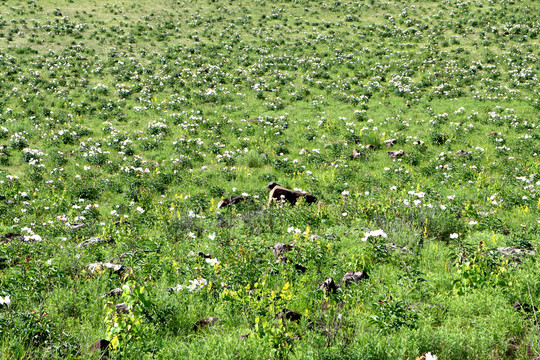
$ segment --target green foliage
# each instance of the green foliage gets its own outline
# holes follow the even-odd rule
[[[538,328],[533,316],[523,310],[540,304],[539,268],[536,254],[540,239],[538,100],[539,14],[537,1],[329,1],[231,1],[75,2],[4,0],[0,7],[0,358],[98,358],[97,352],[86,353],[91,344],[104,337],[112,341],[111,358],[360,359],[416,359],[429,352],[441,359],[528,359],[539,355]],[[316,196],[315,203],[268,203],[267,184],[271,182]],[[362,271],[369,276],[325,291],[319,286],[331,276],[337,285],[348,271]],[[220,200],[240,196],[244,201],[217,209]],[[284,308],[302,314],[300,321],[283,319]],[[528,305],[517,311],[511,305],[517,302]],[[109,291],[124,287],[115,298]],[[115,307],[123,302],[126,314]]]
[[[479,242],[477,250],[472,251],[463,247],[463,251],[458,254],[454,266],[456,270],[456,279],[453,280],[454,293],[458,295],[464,295],[467,291],[485,286],[494,287],[499,286],[504,288],[512,284],[508,272],[508,261],[495,251],[487,251],[483,242]]]
[[[145,326],[143,316],[144,309],[151,306],[151,302],[147,299],[144,287],[137,285],[132,282],[128,282],[122,288],[123,291],[120,299],[124,310],[120,310],[111,303],[106,304],[107,312],[104,322],[106,327],[106,338],[110,343],[113,353],[119,352],[121,354],[125,353],[125,348],[129,346],[131,342],[139,340],[150,330]]]
[[[404,326],[414,328],[418,319],[418,315],[411,305],[403,301],[394,301],[390,295],[388,298],[379,301],[375,304],[377,314],[371,316],[372,323],[378,327],[380,332],[389,333],[398,329]]]

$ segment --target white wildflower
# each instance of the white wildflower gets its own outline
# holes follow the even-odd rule
[[[208,258],[204,260],[207,262],[205,263],[211,264],[209,265],[214,266],[220,264],[220,261],[217,260],[217,258],[210,259]]]

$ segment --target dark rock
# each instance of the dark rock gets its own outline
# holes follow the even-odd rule
[[[324,281],[319,287],[318,289],[326,292],[330,292],[334,293],[337,291],[338,287],[335,283],[332,277],[330,277]]]
[[[77,248],[80,248],[84,246],[88,246],[103,243],[108,243],[112,241],[111,239],[102,239],[95,237],[84,241],[76,245]]]
[[[353,282],[355,283],[359,283],[362,279],[369,279],[369,277],[366,272],[362,271],[348,271],[343,277],[341,281],[340,281],[338,285],[339,287],[346,286]]]
[[[270,182],[267,187],[270,190],[268,206],[271,206],[273,200],[283,200],[290,203],[293,207],[295,205],[299,198],[304,198],[306,203],[310,204],[317,202],[317,198],[313,195],[308,193],[303,193],[284,188],[280,186],[274,182]]]
[[[120,303],[115,305],[116,309],[119,314],[129,314],[130,312],[130,310],[128,308],[125,304],[126,303]]]
[[[287,309],[283,309],[281,312],[276,315],[276,319],[283,319],[291,321],[297,321],[301,319],[302,315],[298,313]]]
[[[364,158],[369,156],[368,154],[361,151],[357,149],[354,149],[352,155],[351,154],[351,159]]]
[[[72,230],[78,230],[87,226],[87,224],[83,223],[74,223],[69,226],[69,228]]]
[[[369,144],[364,146],[364,149],[369,150],[378,150],[380,147],[377,145]]]
[[[116,288],[101,296],[102,298],[109,297],[113,297],[120,296],[123,292],[124,291],[120,288]]]
[[[523,249],[513,246],[509,247],[501,247],[497,248],[497,252],[501,254],[506,257],[512,257],[517,258],[522,257],[528,255],[535,255],[535,251],[533,250]]]
[[[134,256],[139,253],[149,253],[154,252],[159,253],[162,251],[159,249],[153,249],[149,250],[138,250],[132,251],[125,253],[120,254],[113,258],[111,261],[116,260],[123,260],[125,257],[130,256]]]
[[[98,350],[102,353],[101,354],[100,360],[101,358],[103,360],[108,358],[109,354],[109,348],[110,342],[106,340],[102,339],[97,341],[90,346],[89,351],[94,351]]]
[[[246,201],[246,198],[239,196],[232,196],[229,198],[225,198],[220,200],[217,206],[217,209],[219,209],[227,206],[236,204],[242,202]]]
[[[331,240],[333,240],[337,241],[338,239],[337,235],[336,235],[332,233],[325,233],[324,238]]]
[[[467,152],[463,150],[459,150],[453,155],[456,156],[469,156],[472,154],[469,152]]]
[[[282,257],[277,258],[278,261],[282,263],[290,263],[291,261],[290,259],[285,256],[280,256]]]
[[[204,259],[209,259],[214,258],[209,254],[205,254],[202,252],[198,252],[194,255],[196,255],[201,258]]]
[[[413,145],[420,146],[425,146],[425,145],[424,141],[419,140],[414,142],[413,141]]]
[[[517,310],[522,310],[526,313],[535,313],[539,310],[533,305],[530,305],[525,303],[517,302],[513,304],[513,308]]]
[[[307,271],[307,268],[300,264],[296,264],[294,265],[295,269],[296,270],[301,273],[305,273],[303,272]]]
[[[4,243],[10,242],[14,240],[18,240],[22,241],[24,240],[24,236],[19,234],[9,233],[7,233],[3,235],[0,235],[0,242],[6,242]]]
[[[276,243],[273,247],[270,247],[276,259],[280,259],[285,253],[292,250],[293,249],[293,245],[280,243]]]
[[[393,146],[397,143],[397,139],[390,139],[385,141],[384,142],[386,147],[388,148]]]
[[[385,246],[387,250],[392,251],[401,251],[402,254],[407,254],[408,250],[406,247],[400,247],[394,243],[386,243]]]
[[[196,322],[193,327],[195,331],[196,331],[203,328],[208,328],[218,322],[220,320],[216,317],[208,317],[206,318],[205,318]]]
[[[400,158],[407,154],[408,153],[403,150],[398,150],[394,151],[388,151],[388,156],[392,158]]]

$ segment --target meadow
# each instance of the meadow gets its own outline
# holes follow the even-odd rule
[[[536,254],[540,239],[540,102],[539,69],[540,2],[529,0],[358,1],[258,0],[161,0],[147,1],[5,0],[0,3],[0,358],[11,359],[386,359],[540,359],[540,332],[535,305],[540,305],[540,263]],[[317,196],[319,204],[268,203],[268,182]],[[217,209],[220,199],[242,195],[247,201]],[[109,343],[105,354],[89,348],[101,339]]]

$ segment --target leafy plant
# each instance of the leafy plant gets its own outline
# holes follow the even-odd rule
[[[132,342],[139,340],[144,337],[146,330],[143,317],[143,309],[149,307],[151,303],[147,298],[144,287],[137,285],[133,282],[128,282],[122,288],[123,291],[121,295],[122,304],[121,308],[111,303],[106,304],[106,316],[104,321],[106,328],[106,338],[110,343],[113,352],[123,353],[126,347]]]

